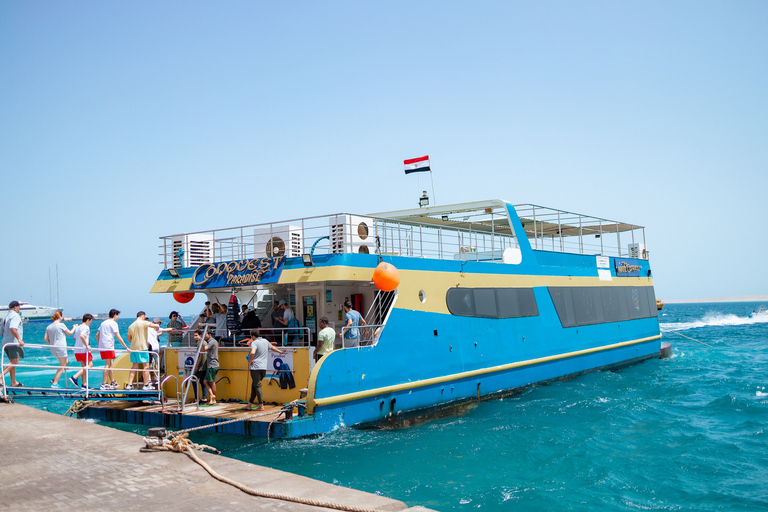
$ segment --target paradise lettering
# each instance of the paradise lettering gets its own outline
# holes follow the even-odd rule
[[[640,271],[642,267],[637,265],[630,265],[626,263],[622,262],[617,266],[616,271],[618,273],[625,273],[638,272]]]
[[[215,278],[226,276],[226,286],[237,285],[258,284],[265,273],[271,270],[276,270],[284,256],[278,256],[273,258],[269,257],[218,263],[210,263],[199,266],[194,272],[192,280],[193,285],[198,286],[203,286]]]

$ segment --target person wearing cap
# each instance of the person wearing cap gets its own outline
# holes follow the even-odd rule
[[[319,318],[319,326],[321,329],[318,334],[317,349],[315,353],[315,360],[318,361],[322,357],[333,351],[336,334],[333,328],[329,327],[329,321],[327,317],[323,316]]]
[[[149,364],[150,368],[156,370],[159,368],[159,364],[161,351],[159,343],[159,337],[164,333],[172,331],[174,328],[162,328],[162,319],[158,317],[153,319],[153,324],[158,325],[158,329],[147,329],[147,341],[150,352],[149,356],[150,358]],[[145,384],[151,384],[151,382],[145,382]]]
[[[131,344],[130,349],[130,360],[132,364],[125,390],[133,390],[133,381],[139,368],[143,371],[145,384],[144,389],[149,390],[153,389],[150,383],[149,368],[149,359],[147,338],[149,329],[157,330],[159,326],[146,320],[146,315],[144,311],[139,311],[135,321],[129,326],[128,333],[128,340]]]
[[[283,313],[282,318],[278,318],[279,326],[288,327],[289,324],[294,317],[293,311],[289,308],[286,300],[282,299],[279,303],[280,309],[281,307]],[[280,339],[284,338],[282,335]],[[282,332],[287,332],[286,330]]]
[[[8,312],[2,323],[2,345],[11,365],[18,365],[19,359],[24,358],[23,341],[23,324],[20,314],[20,303],[14,300],[9,303]],[[24,385],[16,380],[16,366],[10,366],[2,370],[3,379],[6,373],[10,373],[11,382],[11,386],[22,386]],[[9,344],[15,344],[10,347]]]
[[[207,404],[212,405],[216,404],[216,376],[219,370],[219,363],[218,354],[219,344],[217,340],[211,335],[210,331],[206,331],[204,338],[204,342],[200,349],[205,352],[207,357],[207,364],[205,377],[203,382],[208,393],[208,399]]]

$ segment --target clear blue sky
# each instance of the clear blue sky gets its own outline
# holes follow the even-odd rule
[[[673,300],[768,293],[766,208],[768,142],[768,1],[716,2],[516,2],[460,2],[200,2],[5,1],[0,3],[0,188],[2,209],[0,301],[49,302],[48,270],[58,264],[66,313],[103,312],[114,306],[130,314],[140,309],[163,314],[177,305],[170,296],[147,294],[159,270],[158,236],[346,211],[362,213],[414,207],[419,192],[415,177],[403,175],[402,159],[430,154],[439,204],[494,198],[536,204],[645,225],[658,298]],[[183,312],[198,310],[198,298]]]

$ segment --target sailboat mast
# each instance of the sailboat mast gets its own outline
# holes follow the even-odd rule
[[[60,285],[58,268],[58,264],[56,264],[56,268],[57,286],[57,308],[61,308],[61,304]]]

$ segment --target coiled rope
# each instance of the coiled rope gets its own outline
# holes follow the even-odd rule
[[[72,416],[73,414],[77,414],[84,410],[92,405],[92,403],[88,401],[80,400],[75,400],[70,406],[65,415],[68,416]]]
[[[179,433],[174,433],[171,438],[145,437],[146,448],[141,451],[170,451],[184,453],[201,466],[213,477],[221,482],[232,486],[250,495],[260,497],[285,501],[350,512],[379,512],[374,509],[365,508],[299,497],[253,489],[219,474],[205,462],[196,455],[195,450],[208,450],[216,453],[220,453],[216,448],[191,442],[188,438],[190,432],[199,428],[195,428]]]

